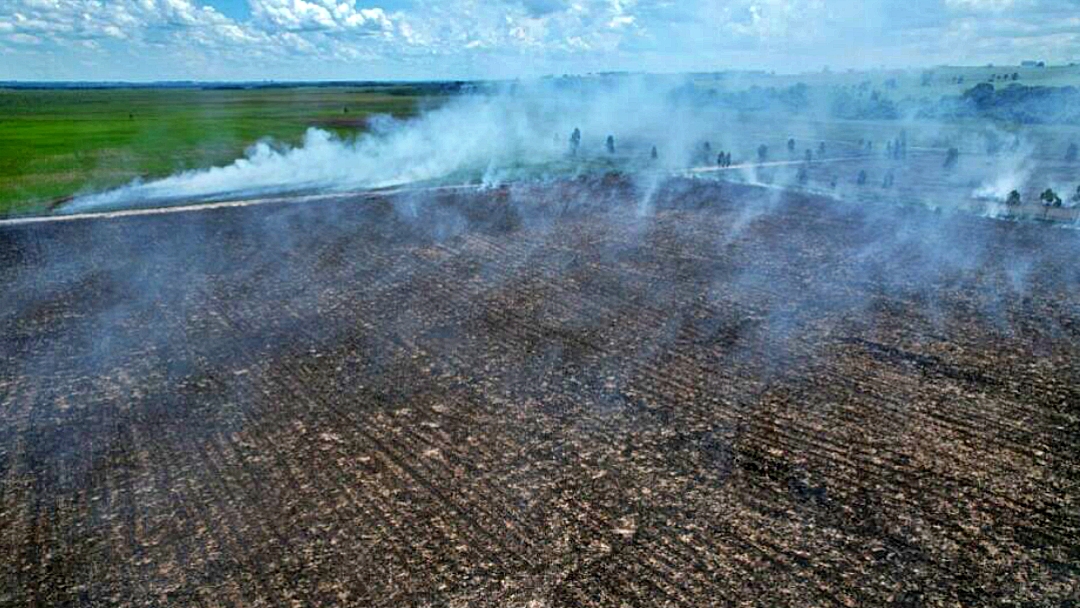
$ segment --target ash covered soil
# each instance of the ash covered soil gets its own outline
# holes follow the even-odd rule
[[[1075,230],[832,201],[735,185],[676,180],[661,185],[642,214],[644,188],[616,177],[474,192],[451,192],[0,227],[0,605],[387,606],[876,606],[1071,605],[1080,598],[1080,250]]]

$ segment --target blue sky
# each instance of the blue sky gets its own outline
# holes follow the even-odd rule
[[[243,20],[248,18],[251,14],[248,2],[247,0],[213,0],[205,3],[219,11],[224,15],[235,20]]]
[[[467,78],[520,77],[605,70],[662,71],[764,69],[792,72],[819,69],[827,64],[835,69],[1018,62],[1029,57],[1059,63],[1080,61],[1080,0],[144,0],[0,0],[0,79],[47,80],[265,80]]]

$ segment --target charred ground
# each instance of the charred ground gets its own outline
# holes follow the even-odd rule
[[[876,209],[728,184],[669,180],[642,206],[646,188],[611,178],[476,192],[350,199],[0,228],[0,357],[0,603],[7,605],[319,605],[416,606],[987,605],[997,603],[1058,606],[1077,601],[1080,576],[1080,289],[1075,231],[894,208]]]

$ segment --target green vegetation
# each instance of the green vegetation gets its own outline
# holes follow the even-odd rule
[[[679,91],[683,99],[713,103],[739,111],[771,110],[776,112],[845,120],[896,120],[914,117],[949,122],[961,119],[986,120],[1004,124],[1035,124],[1080,125],[1080,66],[1019,67],[1002,66],[977,68],[940,68],[927,70],[856,72],[835,73],[826,71],[793,75],[776,75],[757,72],[734,72],[695,76],[693,85]]]
[[[419,87],[394,86],[333,88],[189,89],[0,90],[0,215],[40,212],[63,198],[79,193],[118,186],[137,178],[161,177],[183,170],[225,164],[242,155],[246,148],[267,136],[289,144],[298,143],[307,127],[317,126],[346,135],[362,130],[369,115],[383,113],[403,117],[413,115],[425,104],[438,104],[441,92]]]
[[[801,83],[813,88],[830,87],[844,87],[876,91],[894,100],[915,99],[935,100],[946,95],[957,96],[981,83],[991,83],[1002,88],[1015,84],[1030,86],[1059,87],[1080,85],[1080,66],[1066,65],[1041,67],[1000,65],[972,67],[944,66],[922,70],[908,70],[838,71],[824,70],[799,74],[780,74],[761,72],[735,72],[715,74],[700,74],[695,77],[696,84],[706,89],[720,87],[736,90],[744,90],[752,88],[785,88]]]
[[[463,83],[419,83],[407,85],[341,84],[236,88],[0,89],[0,216],[42,212],[70,196],[120,186],[136,178],[153,179],[188,170],[230,163],[256,142],[267,137],[294,146],[308,127],[317,126],[348,136],[363,130],[372,113],[406,117],[470,88]],[[901,71],[821,72],[792,75],[743,72],[692,75],[693,85],[679,88],[683,99],[739,112],[740,133],[709,133],[726,147],[760,143],[765,153],[786,148],[791,157],[797,145],[817,146],[819,157],[843,142],[876,142],[896,158],[907,152],[907,142],[896,138],[908,128],[914,145],[944,150],[955,146],[965,155],[1008,146],[1023,127],[1029,154],[1048,159],[1075,161],[1080,118],[1076,110],[1080,70],[1079,66],[1021,67],[1002,66]],[[741,159],[753,158],[753,147],[736,150]]]

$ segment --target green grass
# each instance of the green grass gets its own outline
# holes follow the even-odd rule
[[[362,130],[366,117],[381,113],[404,117],[414,115],[424,104],[439,102],[439,98],[426,96],[422,91],[405,88],[361,87],[353,88],[297,88],[241,90],[156,89],[86,90],[0,90],[0,215],[39,213],[66,196],[118,186],[137,178],[164,177],[178,171],[225,164],[242,155],[247,147],[266,137],[293,144],[298,143],[307,127],[318,126],[346,135]]]
[[[134,179],[164,177],[180,171],[226,164],[243,155],[246,148],[265,137],[296,145],[308,127],[319,126],[349,136],[363,129],[367,116],[379,113],[406,117],[443,100],[436,87],[383,85],[379,86],[270,88],[249,90],[149,89],[61,90],[0,90],[0,216],[43,212],[65,197],[120,186]],[[924,87],[921,71],[819,72],[791,76],[754,73],[697,76],[698,87],[738,90],[752,86],[785,87],[802,81],[813,87],[828,85],[858,86],[864,82],[893,100],[912,98],[936,99],[943,95],[956,95],[995,74],[1019,73],[1019,84],[1053,86],[1080,85],[1080,66],[1024,68],[1001,66],[993,68],[936,68]],[[867,136],[879,142],[896,136],[899,123],[831,121],[827,124],[779,127],[770,117],[766,133],[818,138],[855,139]],[[1038,141],[1046,143],[1045,157],[1062,156],[1068,142],[1080,140],[1076,128],[1047,128]],[[936,127],[936,136],[920,145],[964,145],[964,124],[954,132]],[[964,83],[955,83],[956,76],[964,76]]]

